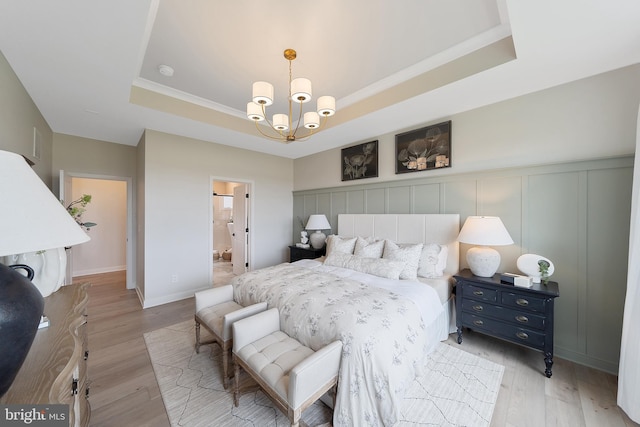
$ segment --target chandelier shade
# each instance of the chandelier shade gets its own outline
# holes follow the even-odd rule
[[[273,115],[271,122],[267,117],[266,108],[274,103],[274,88],[272,84],[262,81],[254,82],[252,88],[252,101],[247,103],[247,118],[255,122],[257,130],[265,137],[286,143],[305,140],[326,124],[326,119],[336,113],[336,102],[333,96],[324,95],[318,98],[316,111],[303,112],[303,105],[312,100],[312,82],[306,78],[298,78],[292,79],[292,61],[298,56],[294,49],[285,49],[284,56],[289,62],[289,72],[288,115],[280,113]],[[306,129],[306,133],[302,135],[297,133],[300,128]],[[268,127],[262,127],[257,124],[265,120]],[[294,103],[298,105],[298,113],[294,112]]]
[[[254,83],[253,84],[253,102],[260,105],[269,106],[273,104],[274,94],[274,86],[267,82],[259,81]]]

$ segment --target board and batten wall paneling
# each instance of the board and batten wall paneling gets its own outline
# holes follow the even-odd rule
[[[555,355],[609,372],[617,373],[625,289],[633,163],[633,156],[620,157],[431,177],[426,173],[420,178],[299,191],[294,191],[294,214],[325,213],[335,231],[337,227],[337,215],[343,213],[460,213],[461,226],[469,215],[493,215],[501,217],[515,244],[496,248],[502,255],[500,271],[517,272],[516,259],[524,253],[537,253],[554,261],[555,272],[551,278],[560,285],[560,294],[555,307]],[[460,268],[467,267],[465,256],[469,245],[460,244]],[[294,241],[298,241],[300,228],[294,225]]]
[[[628,257],[628,245],[630,229],[629,214],[631,207],[632,181],[633,169],[627,168],[590,171],[587,177],[587,279],[586,285],[587,299],[587,353],[606,361],[619,359],[620,345],[620,337],[618,330],[622,322],[626,289],[626,276]],[[622,256],[610,256],[610,254],[619,254]]]

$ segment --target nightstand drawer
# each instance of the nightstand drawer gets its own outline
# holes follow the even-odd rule
[[[530,313],[525,311],[512,309],[472,300],[465,300],[462,303],[462,310],[466,312],[485,317],[485,316],[506,321],[518,326],[537,329],[544,330],[546,325],[545,317]]]
[[[470,328],[503,338],[513,342],[540,349],[544,348],[545,340],[545,334],[528,329],[523,328],[496,320],[464,312],[462,318],[462,324]]]
[[[470,298],[483,301],[492,302],[497,302],[497,291],[493,289],[472,285],[468,284],[464,284],[462,288],[463,288],[463,298]]]
[[[515,307],[519,309],[544,313],[546,306],[546,299],[533,296],[525,294],[521,294],[509,292],[502,292],[501,299],[502,304],[506,306]]]

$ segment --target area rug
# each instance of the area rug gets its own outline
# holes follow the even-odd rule
[[[222,358],[219,346],[215,345],[202,346],[199,354],[194,351],[194,322],[191,320],[144,334],[145,341],[171,425],[188,427],[205,426],[235,427],[240,426],[289,426],[288,420],[261,391],[256,391],[241,395],[239,408],[234,406],[231,388],[225,390],[221,381]],[[424,374],[414,380],[404,396],[401,421],[396,426],[489,426],[498,394],[504,370],[503,366],[468,353],[444,343],[439,343],[427,360]],[[319,401],[303,413],[303,420],[310,426],[331,426],[332,411]],[[242,381],[248,383],[251,379],[244,375]],[[208,338],[203,327],[203,340]]]

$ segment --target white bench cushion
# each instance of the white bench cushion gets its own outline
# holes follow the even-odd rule
[[[232,330],[230,325],[223,331],[223,324],[224,316],[229,313],[242,309],[242,306],[233,301],[227,301],[210,307],[206,307],[197,312],[197,315],[207,327],[216,332],[226,341],[232,338]]]
[[[279,331],[275,331],[256,341],[241,348],[237,353],[240,358],[245,361],[254,372],[258,373],[263,380],[286,402],[288,399],[289,375],[291,370],[302,361],[315,352],[300,343],[283,332]]]

